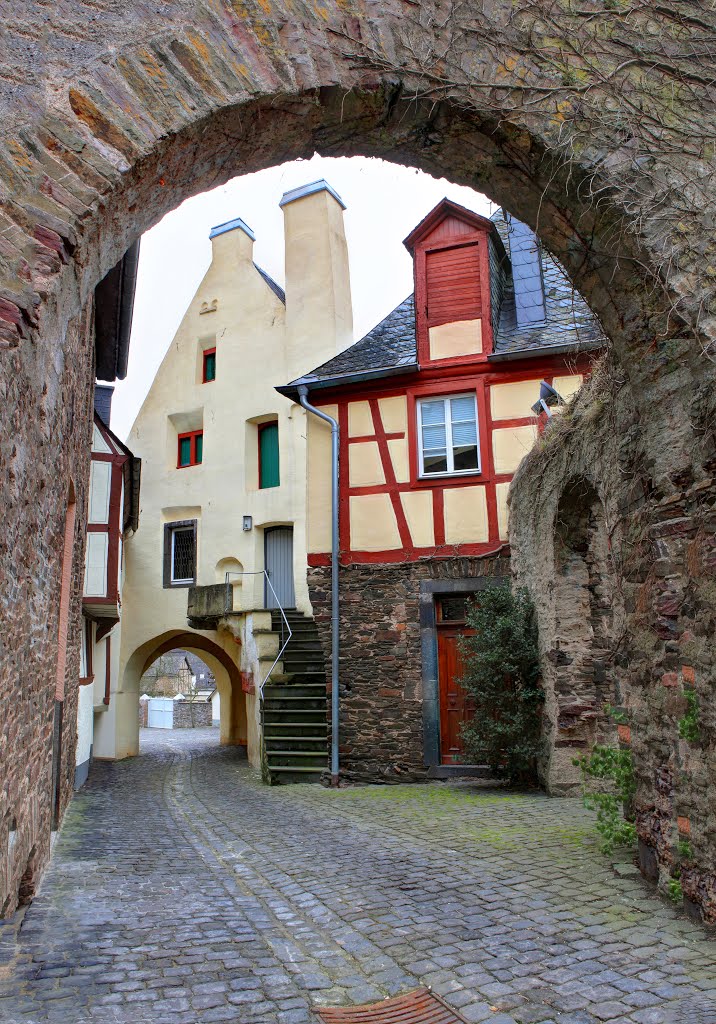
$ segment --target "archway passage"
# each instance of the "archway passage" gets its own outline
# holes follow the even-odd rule
[[[247,724],[246,702],[238,666],[227,651],[208,637],[188,631],[177,631],[156,637],[142,645],[128,658],[123,670],[120,689],[114,697],[114,709],[106,724],[107,742],[116,744],[111,757],[121,757],[137,754],[140,749],[139,732],[140,724],[147,725],[148,709],[140,708],[140,697],[142,693],[142,681],[148,669],[166,654],[180,650],[185,654],[196,655],[210,671],[220,696],[220,714],[218,740],[221,744],[247,748]],[[188,725],[192,724],[191,707],[184,716]],[[207,725],[211,724],[211,709],[209,704],[206,709]],[[206,705],[208,699],[205,694],[202,699]],[[99,744],[104,741],[100,735]]]
[[[65,510],[60,480],[74,479],[81,494],[87,474],[88,446],[81,424],[89,422],[93,373],[92,332],[87,329],[94,288],[140,234],[183,198],[238,174],[311,153],[384,155],[485,191],[534,228],[571,274],[613,342],[617,374],[638,417],[639,469],[634,489],[653,498],[645,519],[663,523],[666,503],[690,488],[689,517],[706,508],[715,452],[712,345],[716,245],[712,230],[715,194],[711,141],[716,134],[713,46],[716,14],[689,0],[633,4],[623,10],[587,2],[574,8],[498,0],[484,6],[390,0],[380,6],[331,0],[317,8],[260,0],[211,5],[201,0],[170,0],[157,10],[131,0],[90,23],[83,0],[70,0],[53,13],[53,31],[38,34],[24,5],[7,22],[0,90],[4,144],[0,168],[0,360],[4,528],[0,551],[0,579],[14,581],[0,631],[12,656],[0,666],[0,698],[11,703],[17,678],[37,680],[38,708],[22,758],[10,754],[5,776],[16,790],[24,787],[22,761],[43,766],[26,799],[43,798],[52,710],[43,687],[56,673],[56,647],[46,639],[56,621],[61,574],[57,554]],[[694,669],[687,651],[665,649],[687,631],[669,583],[660,596],[653,649],[640,653],[645,681],[652,666]],[[615,429],[625,431],[630,424],[626,413]]]

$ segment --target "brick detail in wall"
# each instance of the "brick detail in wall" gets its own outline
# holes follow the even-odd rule
[[[420,583],[424,580],[455,580],[509,575],[509,558],[502,556],[483,558],[428,559],[401,565],[352,565],[340,569],[341,691],[341,723],[340,746],[343,778],[363,781],[396,783],[425,780],[423,720],[423,674],[420,627]],[[313,566],[308,572],[309,594],[327,666],[327,682],[330,688],[330,568]]]

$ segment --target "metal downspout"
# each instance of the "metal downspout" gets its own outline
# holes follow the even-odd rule
[[[331,566],[331,785],[336,788],[339,784],[339,730],[340,708],[339,681],[339,652],[340,648],[339,629],[339,424],[335,419],[311,405],[307,400],[308,390],[307,385],[299,385],[298,390],[300,403],[304,409],[331,425],[332,458],[332,543]]]

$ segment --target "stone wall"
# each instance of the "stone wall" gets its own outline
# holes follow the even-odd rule
[[[509,559],[498,556],[490,558],[461,558],[427,559],[411,564],[353,565],[340,568],[340,591],[341,773],[345,779],[393,783],[424,780],[427,776],[424,751],[423,712],[423,660],[421,648],[420,583],[427,580],[457,580],[509,575]],[[327,667],[327,684],[330,689],[331,580],[329,568],[316,567],[308,569],[309,592]]]
[[[22,512],[5,516],[0,534],[0,563],[11,568],[2,578],[0,649],[0,706],[2,710],[2,742],[0,748],[0,850],[8,850],[8,857],[0,857],[0,916],[12,913],[19,903],[29,901],[49,855],[53,810],[53,732],[57,738],[61,718],[61,756],[58,764],[59,796],[57,819],[61,819],[74,787],[81,617],[88,473],[92,420],[92,322],[90,314],[71,323],[63,339],[64,351],[40,352],[29,342],[13,352],[6,373],[0,374],[0,407],[15,409],[11,426],[13,442],[0,453],[3,508]],[[64,699],[56,714],[55,697],[59,625],[59,601],[65,522],[71,485],[76,507],[65,669]]]
[[[212,708],[210,702],[202,701],[192,702],[175,700],[173,710],[173,729],[208,727],[212,725]]]
[[[706,388],[683,394],[674,370],[665,374],[657,358],[652,359],[653,380],[669,413],[671,433],[668,443],[658,444],[653,423],[639,410],[625,375],[612,357],[598,372],[561,421],[550,428],[519,470],[511,490],[511,542],[516,579],[532,590],[538,607],[541,649],[551,731],[555,741],[547,778],[554,789],[576,779],[570,758],[595,740],[616,741],[603,716],[591,713],[580,695],[591,691],[595,704],[612,703],[624,709],[625,721],[619,728],[619,741],[632,750],[637,774],[636,815],[642,868],[665,888],[670,878],[680,875],[688,909],[716,924],[716,810],[710,785],[716,769],[716,583],[716,500],[713,392]],[[697,737],[682,738],[689,689],[698,700]]]

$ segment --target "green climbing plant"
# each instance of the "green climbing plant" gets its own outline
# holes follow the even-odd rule
[[[584,800],[586,806],[597,811],[596,828],[602,838],[600,848],[603,853],[610,854],[616,847],[633,845],[636,840],[636,828],[634,823],[633,800],[636,787],[632,750],[597,744],[588,756],[583,756],[573,761],[582,770]],[[597,790],[593,786],[595,779],[609,783],[608,790]]]
[[[495,585],[482,591],[469,609],[467,625],[475,634],[461,637],[460,646],[463,663],[462,685],[471,697],[474,707],[473,719],[464,726],[462,734],[466,755],[472,762],[489,765],[497,776],[516,786],[534,785],[537,780],[537,765],[543,750],[541,723],[544,694],[540,684],[536,619],[532,602],[526,590],[513,591],[507,587]]]
[[[694,743],[698,741],[700,737],[699,716],[699,705],[698,698],[694,690],[686,689],[684,694],[687,704],[686,712],[678,722],[678,728],[679,736],[690,743]]]

